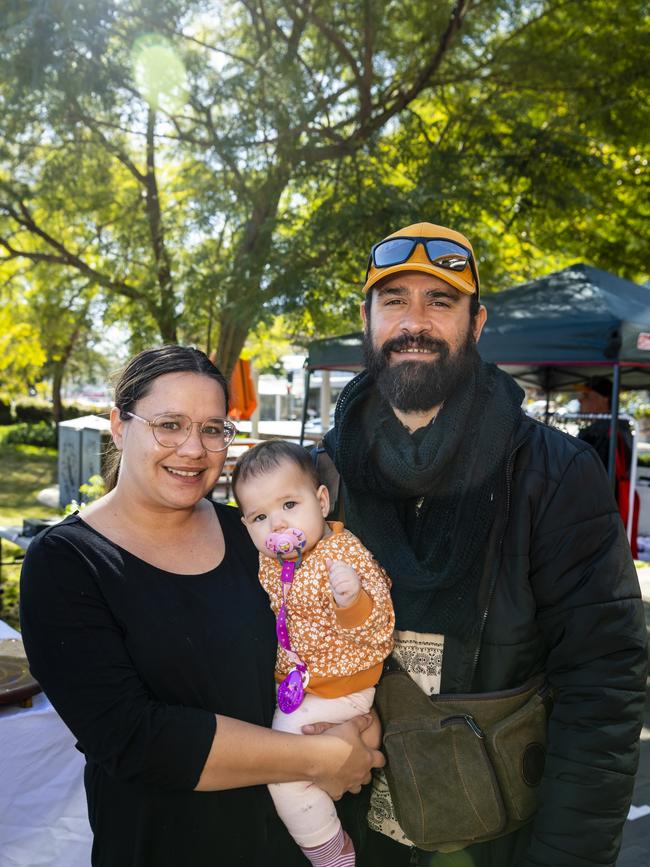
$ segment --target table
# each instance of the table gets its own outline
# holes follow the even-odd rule
[[[0,706],[0,867],[89,867],[92,838],[88,821],[83,779],[84,757],[74,748],[75,740],[42,692],[33,697],[33,707]],[[18,633],[0,619],[0,638],[20,637]]]

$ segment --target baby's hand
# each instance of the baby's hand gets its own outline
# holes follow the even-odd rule
[[[361,582],[356,572],[351,566],[344,562],[339,560],[332,560],[328,558],[326,564],[329,574],[329,581],[336,604],[340,607],[347,607],[353,604],[357,599],[361,590]]]

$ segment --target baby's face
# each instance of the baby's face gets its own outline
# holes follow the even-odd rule
[[[302,530],[306,538],[306,544],[303,553],[311,551],[327,531],[326,516],[329,510],[329,498],[326,486],[315,487],[312,479],[291,461],[283,461],[277,468],[237,484],[237,494],[242,514],[242,519],[258,551],[267,556],[272,556],[266,548],[265,541],[270,533],[285,530],[291,526]]]

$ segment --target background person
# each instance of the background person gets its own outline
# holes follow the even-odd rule
[[[308,452],[300,445],[279,440],[262,443],[241,455],[233,473],[232,487],[242,513],[242,519],[260,555],[260,578],[276,616],[284,604],[290,647],[277,646],[276,681],[281,684],[298,662],[307,666],[309,679],[302,702],[295,710],[286,713],[277,706],[274,716],[273,729],[300,734],[303,725],[326,720],[336,723],[370,711],[383,662],[391,649],[394,624],[388,577],[369,552],[338,522],[326,522],[330,500],[326,486],[318,484],[315,466]],[[355,851],[342,826],[330,796],[310,782],[275,783],[269,787],[277,812],[314,867],[354,867]],[[280,564],[265,545],[270,535],[286,533],[293,528],[302,531],[305,543],[292,582],[283,589]]]
[[[119,452],[119,474],[109,482],[109,493],[82,511],[37,536],[26,555],[21,582],[21,631],[32,671],[86,756],[85,782],[93,837],[92,864],[98,867],[156,867],[291,864],[306,863],[277,818],[264,783],[311,779],[335,797],[348,788],[356,790],[381,755],[364,746],[358,733],[371,719],[361,718],[334,729],[335,737],[309,738],[269,731],[273,709],[274,624],[267,599],[257,579],[257,554],[234,509],[206,499],[218,480],[235,427],[227,419],[226,381],[204,354],[192,348],[167,346],[142,352],[130,361],[117,384],[111,422],[113,440]]]
[[[627,527],[629,511],[632,450],[632,434],[627,420],[621,418],[618,422],[617,442],[615,457],[615,494],[623,525]],[[602,414],[611,415],[612,391],[612,382],[604,377],[593,377],[587,381],[581,389],[579,396],[580,414]],[[606,469],[609,465],[610,419],[594,419],[579,431],[578,437],[596,449]],[[638,494],[634,493],[634,511],[630,544],[633,557],[638,558],[638,548],[637,543],[640,502]]]
[[[324,447],[340,472],[346,523],[391,575],[397,644],[393,655],[426,693],[485,693],[515,688],[544,673],[555,695],[537,809],[531,821],[510,834],[467,846],[461,854],[428,853],[411,846],[396,818],[384,773],[374,775],[362,865],[471,865],[475,867],[614,867],[631,799],[643,712],[647,666],[646,629],[638,582],[620,517],[600,458],[583,443],[524,416],[520,406],[524,393],[507,374],[481,360],[475,347],[488,314],[479,301],[478,273],[471,245],[462,234],[427,222],[399,229],[372,248],[361,305],[366,369],[348,384],[338,399],[334,429],[325,436]],[[421,804],[438,797],[439,786],[432,783]]]

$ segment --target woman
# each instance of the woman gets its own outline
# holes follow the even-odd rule
[[[305,863],[276,819],[264,783],[308,778],[337,797],[345,790],[357,791],[383,757],[363,744],[359,734],[368,722],[364,717],[310,738],[269,731],[274,705],[273,673],[276,643],[273,619],[257,576],[257,555],[235,509],[206,500],[220,476],[235,428],[227,418],[227,388],[224,378],[203,353],[191,348],[168,346],[143,352],[130,361],[117,384],[111,419],[112,439],[119,453],[119,471],[107,494],[82,512],[45,531],[30,545],[21,580],[21,619],[23,638],[33,672],[86,755],[85,783],[94,838],[92,864],[96,867],[216,867],[235,863],[261,865]]]

